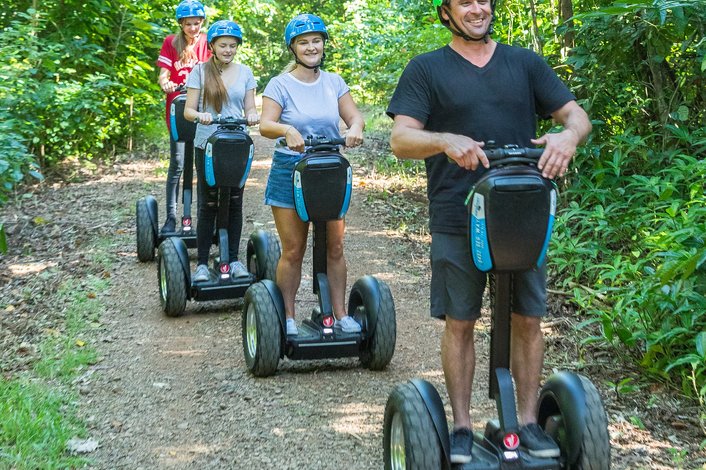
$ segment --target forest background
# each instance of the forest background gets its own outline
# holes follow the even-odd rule
[[[580,325],[584,346],[600,341],[649,380],[665,383],[700,403],[702,429],[706,422],[706,245],[706,198],[704,194],[706,142],[706,1],[698,0],[611,3],[603,0],[505,0],[497,5],[495,39],[533,49],[542,55],[570,87],[595,123],[589,142],[579,150],[571,175],[561,181],[562,199],[549,259],[554,292],[563,293],[584,319]],[[90,168],[153,139],[164,139],[162,95],[156,83],[156,59],[164,35],[177,30],[173,0],[67,0],[23,1],[7,0],[0,18],[0,205],[23,196],[23,188],[71,160]],[[238,58],[253,69],[261,89],[289,60],[281,36],[287,21],[300,12],[315,12],[327,21],[331,38],[327,53],[327,69],[341,74],[365,109],[371,131],[384,138],[390,124],[383,113],[402,69],[411,57],[449,42],[450,33],[439,24],[430,0],[356,0],[336,1],[278,0],[206,1],[209,20],[230,18],[242,25],[245,41]],[[418,175],[424,169],[418,164],[397,161],[388,151],[379,157],[382,169]],[[625,391],[638,384],[629,378],[615,386]],[[0,222],[0,252],[8,245]]]

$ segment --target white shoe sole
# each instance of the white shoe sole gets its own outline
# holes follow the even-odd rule
[[[451,463],[458,464],[464,464],[468,463],[472,461],[472,456],[470,455],[452,454],[451,453],[450,458]]]
[[[538,458],[556,458],[560,456],[560,449],[555,449],[535,450],[527,449],[527,452],[532,456]]]

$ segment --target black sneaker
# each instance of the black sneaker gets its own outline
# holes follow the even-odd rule
[[[166,220],[162,228],[161,229],[161,233],[171,233],[175,232],[176,228],[176,220],[173,216],[169,216]]]
[[[526,448],[530,455],[539,458],[555,458],[560,456],[560,449],[551,437],[545,433],[543,429],[536,423],[531,423],[520,428],[519,435],[521,445]]]
[[[456,464],[464,464],[470,462],[472,458],[473,435],[471,430],[467,428],[460,428],[453,431],[450,435],[450,462]]]

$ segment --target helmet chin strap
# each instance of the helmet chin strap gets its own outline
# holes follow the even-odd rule
[[[299,58],[294,50],[290,44],[290,49],[293,54],[295,59],[295,63],[304,67],[305,68],[312,70],[316,73],[323,64],[326,56],[324,52],[319,63],[313,66],[308,65],[302,62]]]
[[[230,62],[225,62],[219,59],[215,53],[213,53],[213,56],[216,67],[221,75],[223,71],[223,67],[229,64],[234,60],[232,58]]]
[[[479,42],[482,41],[487,44],[488,43],[489,35],[493,33],[492,20],[489,27],[483,36],[479,38],[474,38],[463,32],[454,20],[446,5],[442,6],[448,17],[450,23],[453,27],[448,29],[455,35],[458,36],[467,41]]]

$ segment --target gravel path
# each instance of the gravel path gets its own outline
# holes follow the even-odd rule
[[[134,252],[134,232],[125,235],[121,251],[122,261],[112,277],[112,288],[104,304],[111,305],[104,315],[103,358],[85,391],[84,411],[92,424],[92,437],[100,442],[100,448],[92,455],[98,468],[300,468],[312,469],[355,468],[382,468],[382,417],[387,396],[397,383],[420,375],[442,387],[438,338],[442,325],[429,319],[427,294],[420,287],[428,282],[425,262],[405,260],[404,247],[394,233],[387,233],[367,216],[356,187],[347,219],[346,251],[349,269],[349,287],[361,275],[372,274],[389,284],[396,304],[398,331],[397,347],[391,365],[383,372],[372,372],[361,367],[357,359],[306,361],[282,360],[276,376],[260,380],[249,375],[244,363],[241,336],[241,300],[198,303],[189,302],[184,316],[170,319],[161,314],[155,263],[139,263]],[[271,142],[256,135],[256,158],[245,190],[245,235],[257,228],[273,229],[272,213],[262,202],[271,152]],[[311,269],[307,263],[298,299],[300,321],[316,302],[311,290]],[[132,175],[138,183],[147,179],[155,196],[161,193],[162,181],[148,167]]]
[[[184,316],[170,319],[161,313],[158,296],[156,263],[138,263],[135,251],[134,215],[94,222],[117,234],[119,258],[110,274],[112,288],[101,298],[107,307],[94,339],[100,346],[101,361],[77,381],[82,417],[89,422],[89,437],[99,442],[99,448],[90,455],[93,469],[213,468],[369,469],[382,468],[382,420],[386,399],[395,385],[417,376],[432,382],[447,401],[439,355],[439,339],[444,325],[428,317],[429,270],[426,255],[415,255],[398,233],[384,230],[379,218],[370,213],[365,184],[355,184],[352,205],[347,217],[346,251],[349,269],[348,288],[361,275],[372,274],[389,284],[397,309],[397,346],[391,363],[385,371],[372,372],[361,367],[356,359],[305,361],[282,360],[276,376],[258,380],[248,373],[244,363],[241,338],[242,300],[189,303]],[[638,414],[607,396],[615,469],[671,469],[669,429],[654,435],[625,417]],[[100,180],[102,190],[115,192],[114,199],[124,203],[122,212],[133,214],[135,201],[144,194],[153,193],[162,203],[163,176],[155,176],[156,161],[140,161],[116,165],[114,174]],[[272,142],[255,135],[256,157],[245,191],[244,249],[246,236],[256,228],[274,229],[271,212],[262,204]],[[477,336],[478,367],[475,384],[473,416],[479,431],[487,418],[494,417],[493,403],[487,399],[487,319],[481,323]],[[552,348],[563,347],[562,355],[571,354],[576,345],[553,329],[566,326],[565,320],[551,320],[545,332]],[[311,290],[311,269],[307,263],[298,299],[300,321],[316,302]],[[548,360],[548,368],[565,366]],[[355,177],[361,182],[366,176],[359,172]],[[600,378],[592,377],[601,388]]]

